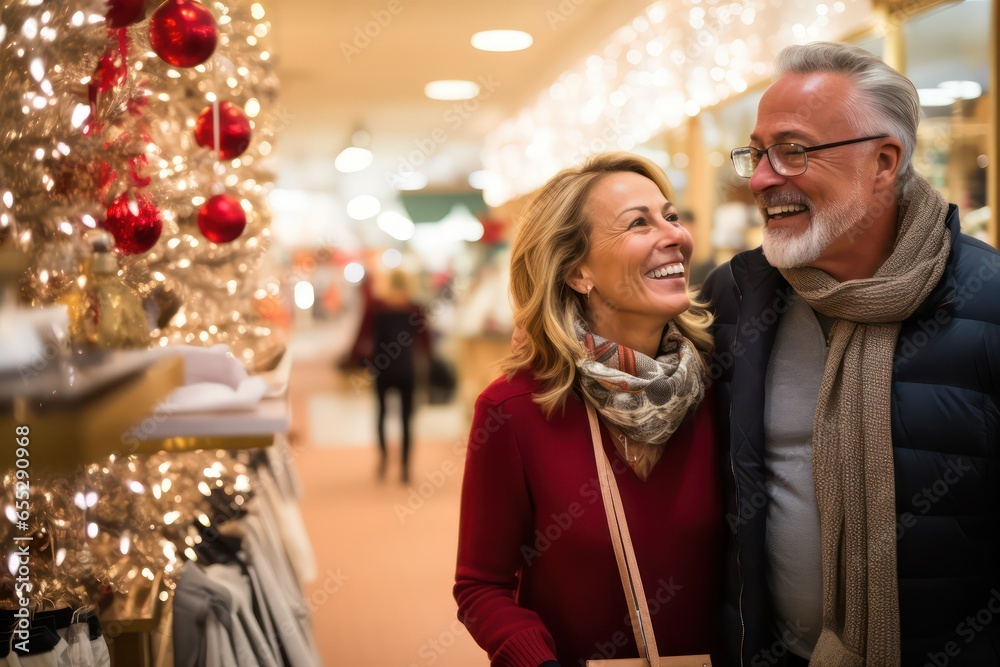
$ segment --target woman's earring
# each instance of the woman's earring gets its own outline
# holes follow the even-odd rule
[[[590,295],[593,288],[593,284],[588,284],[587,289],[587,296],[586,294],[588,306],[590,305]]]

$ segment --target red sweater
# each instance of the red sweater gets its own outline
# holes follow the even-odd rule
[[[547,420],[531,396],[540,386],[525,374],[493,382],[478,398],[470,435],[462,493],[457,571],[454,591],[461,618],[478,644],[487,651],[493,666],[534,667],[554,658],[564,667],[583,665],[586,659],[638,657],[603,505],[585,407],[575,395],[567,400],[566,407]],[[615,470],[661,655],[707,653],[716,616],[724,523],[710,403],[707,399],[675,434],[647,480],[642,482],[620,458],[602,424],[603,444]]]

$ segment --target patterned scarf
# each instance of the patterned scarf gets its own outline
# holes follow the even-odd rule
[[[577,364],[581,375],[580,385],[584,394],[616,434],[618,445],[624,445],[627,460],[635,472],[644,480],[663,452],[663,447],[691,409],[699,404],[705,393],[705,367],[698,352],[672,321],[665,328],[658,355],[655,359],[590,332],[583,321],[576,321],[576,333],[588,356]]]
[[[900,223],[893,252],[872,278],[841,282],[814,268],[781,269],[782,274],[811,307],[835,320],[814,420],[812,463],[821,529],[823,596],[823,628],[809,663],[815,667],[894,667],[901,664],[896,545],[896,516],[891,422],[892,362],[901,323],[920,306],[941,279],[950,251],[950,235],[945,223],[948,207],[941,195],[923,178],[915,175],[900,202]]]

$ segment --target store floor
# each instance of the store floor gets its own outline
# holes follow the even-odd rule
[[[390,466],[384,482],[375,480],[374,395],[334,369],[329,349],[336,346],[337,330],[312,330],[297,337],[290,389],[296,467],[305,487],[300,506],[317,560],[318,580],[306,589],[318,645],[325,665],[332,667],[472,667],[489,665],[486,656],[458,621],[452,593],[466,424],[458,406],[418,406],[410,487],[399,483],[398,449],[390,450]]]

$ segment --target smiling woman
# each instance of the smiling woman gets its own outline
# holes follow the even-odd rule
[[[549,411],[561,405],[576,378],[576,364],[584,355],[572,324],[584,318],[598,335],[621,331],[626,338],[617,342],[636,344],[647,354],[656,351],[659,340],[650,347],[650,331],[660,332],[669,321],[704,354],[712,347],[707,329],[711,317],[697,303],[693,309],[684,279],[658,286],[645,273],[669,264],[687,269],[692,251],[692,238],[679,223],[672,188],[663,171],[644,157],[623,153],[605,153],[592,156],[582,168],[564,170],[543,187],[521,219],[512,251],[511,274],[512,296],[517,308],[516,322],[527,334],[527,346],[516,351],[506,366],[510,372],[532,367],[547,382],[539,403]],[[638,323],[644,335],[628,330]]]
[[[650,356],[656,355],[666,322],[688,309],[691,303],[686,289],[685,266],[689,264],[693,240],[681,224],[675,207],[651,179],[633,172],[618,172],[607,175],[595,185],[592,192],[590,247],[582,262],[570,273],[567,282],[577,293],[586,293],[592,330]]]
[[[679,220],[671,187],[661,169],[645,158],[625,153],[593,155],[582,167],[561,171],[540,190],[520,220],[512,247],[511,288],[519,341],[506,366],[507,375],[493,382],[479,397],[473,421],[463,487],[455,595],[470,633],[496,664],[536,667],[651,654],[706,654],[715,617],[715,594],[723,525],[710,411],[700,403],[706,390],[709,315],[690,296],[686,279],[693,241]],[[626,552],[632,547],[643,580],[651,582],[683,581],[683,588],[653,617],[631,616],[621,582],[631,576],[638,600],[646,600],[633,567],[620,570],[601,491],[620,492],[620,505],[635,537],[617,545]],[[599,484],[597,470],[610,472]]]

